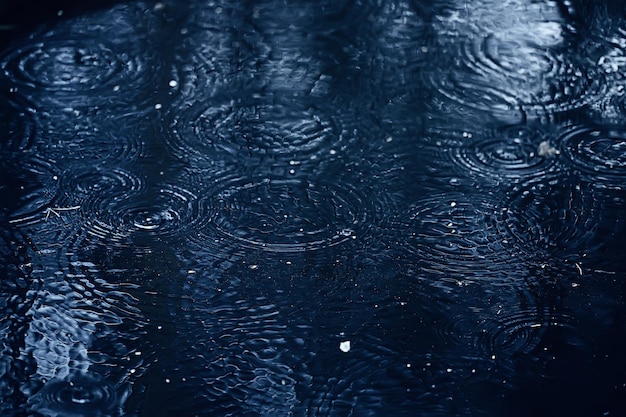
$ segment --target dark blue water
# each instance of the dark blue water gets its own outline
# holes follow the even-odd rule
[[[487,1],[270,1],[98,2],[93,6],[10,5],[0,7],[0,415],[17,417],[156,416],[460,416],[622,416],[626,411],[626,11],[622,2],[491,0]]]

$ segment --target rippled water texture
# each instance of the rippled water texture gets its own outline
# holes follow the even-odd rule
[[[103,1],[38,16],[0,5],[0,87],[0,415],[17,417],[158,416],[439,416],[444,417],[619,416],[626,414],[626,286],[626,6],[622,1],[404,0],[172,2]]]

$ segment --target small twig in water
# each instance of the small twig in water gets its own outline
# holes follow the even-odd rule
[[[49,221],[48,220],[51,214],[53,214],[60,218],[60,212],[80,209],[80,206],[74,206],[70,207],[61,207],[47,208],[45,211],[46,214],[45,221]]]

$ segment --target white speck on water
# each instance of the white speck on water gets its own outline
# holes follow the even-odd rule
[[[393,141],[393,138],[390,136],[388,136],[385,140],[386,143],[389,143]]]
[[[549,158],[551,158],[560,153],[554,146],[552,146],[550,142],[546,140],[541,142],[538,147],[537,154],[542,157]]]
[[[337,152],[335,149],[331,149],[329,152],[331,155],[335,155]]]
[[[162,108],[162,104],[158,103],[157,104],[156,103],[154,107],[157,111],[158,110]]]
[[[116,92],[120,90],[120,86],[119,85],[115,85],[113,88],[113,91]]]
[[[351,348],[351,344],[350,341],[342,341],[339,347],[341,351],[345,353],[349,352]]]
[[[254,270],[258,269],[259,266],[255,264],[253,264],[249,266],[249,269]]]
[[[170,81],[169,82],[169,86],[173,88],[177,86],[178,84],[176,80],[172,80]]]
[[[451,202],[450,205],[452,207],[454,207],[458,204],[455,202]]]

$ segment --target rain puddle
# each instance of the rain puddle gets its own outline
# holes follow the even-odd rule
[[[269,1],[99,2],[95,9],[40,10],[38,18],[16,8],[0,7],[0,224],[0,415],[78,417],[88,416],[619,416],[626,412],[626,326],[624,241],[626,234],[626,16],[621,2],[491,0],[487,1]]]

